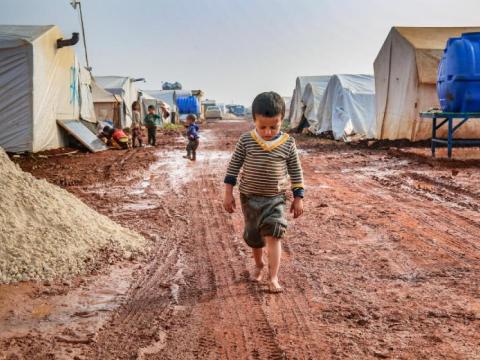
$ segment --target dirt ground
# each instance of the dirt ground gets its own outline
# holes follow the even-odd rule
[[[281,281],[287,290],[281,294],[269,294],[264,285],[249,281],[252,259],[241,237],[242,219],[240,211],[230,216],[222,210],[222,182],[227,162],[236,140],[251,125],[244,121],[223,121],[203,126],[199,160],[195,163],[182,159],[184,141],[178,134],[161,136],[161,145],[154,148],[14,159],[28,172],[66,188],[92,207],[121,224],[141,233],[152,242],[152,253],[144,258],[134,258],[126,262],[106,257],[105,264],[88,276],[40,284],[24,283],[0,287],[0,359],[385,359],[480,359],[480,149],[454,150],[456,160],[430,159],[428,148],[402,148],[361,144],[351,145],[298,136],[307,186],[305,216],[292,222],[284,247]]]

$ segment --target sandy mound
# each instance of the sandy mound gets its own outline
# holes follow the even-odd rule
[[[90,208],[73,195],[62,189],[43,180],[38,180],[23,171],[9,159],[5,152],[0,147],[0,283],[7,283],[16,281],[48,279],[73,275],[87,271],[99,257],[103,250],[113,251],[125,256],[137,252],[142,252],[146,245],[145,239],[134,232],[124,228]]]

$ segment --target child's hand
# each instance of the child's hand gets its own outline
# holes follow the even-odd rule
[[[226,193],[224,199],[224,205],[223,203],[224,208],[228,213],[232,213],[235,211],[236,207],[235,199],[234,198],[233,194],[230,194]]]
[[[303,214],[304,210],[303,199],[300,197],[295,197],[292,203],[291,207],[290,212],[294,214],[294,218],[298,218],[299,217]]]

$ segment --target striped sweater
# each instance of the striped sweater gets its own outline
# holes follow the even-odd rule
[[[291,183],[291,187],[295,196],[303,197],[303,191],[304,187],[302,169],[294,139],[287,134],[282,134],[273,141],[265,141],[254,130],[244,134],[240,137],[228,167],[225,179],[225,183],[236,185],[238,175],[243,166],[239,189],[241,193],[247,195],[274,196],[285,192],[288,188],[288,177],[290,177]]]

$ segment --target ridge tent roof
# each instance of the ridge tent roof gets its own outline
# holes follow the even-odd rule
[[[24,42],[32,42],[47,32],[55,27],[55,25],[46,25],[42,26],[32,25],[0,25],[0,48],[14,47],[19,46]]]
[[[459,37],[462,33],[471,32],[480,32],[480,27],[392,27],[386,41],[398,41],[403,38],[414,50],[417,69],[420,83],[431,84],[436,84],[437,78],[437,70],[438,64],[441,58],[448,39],[452,37]]]

